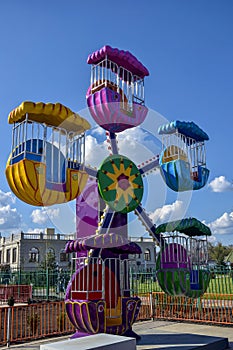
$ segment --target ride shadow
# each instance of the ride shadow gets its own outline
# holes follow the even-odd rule
[[[178,350],[196,350],[194,349],[201,350],[223,350],[229,348],[228,338],[223,338],[210,336],[200,335],[188,333],[178,333],[180,334],[172,333],[165,333],[161,333],[149,334],[140,334],[141,338],[137,340],[137,349],[139,350],[143,349],[144,350],[152,350],[156,349],[157,350],[167,349]]]

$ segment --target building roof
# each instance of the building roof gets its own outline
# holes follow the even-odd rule
[[[233,248],[230,253],[226,256],[225,261],[225,262],[229,262],[233,264]]]

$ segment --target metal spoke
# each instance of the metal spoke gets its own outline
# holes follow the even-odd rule
[[[97,178],[97,171],[98,173],[97,169],[88,165],[87,167],[85,164],[85,167],[83,169],[90,177]]]
[[[140,204],[135,210],[135,214],[137,215],[139,219],[145,227],[150,235],[154,238],[155,238],[158,243],[162,243],[160,242],[164,239],[160,235],[156,233],[156,227],[151,220],[148,215],[143,208],[142,208]]]
[[[106,131],[107,141],[110,145],[109,145],[108,149],[111,150],[112,154],[119,154],[118,150],[117,139],[116,135],[115,133]]]
[[[108,233],[108,232],[111,227],[112,221],[114,217],[115,213],[109,206],[106,206],[103,212],[103,214],[100,218],[100,220],[98,224],[98,228],[96,232],[99,236],[99,234],[103,234]]]
[[[147,175],[148,173],[153,171],[159,168],[159,156],[157,156],[150,159],[148,160],[139,165],[138,167],[141,174],[142,175]]]

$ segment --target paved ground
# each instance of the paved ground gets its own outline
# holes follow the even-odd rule
[[[184,350],[201,348],[213,350],[216,349],[225,349],[226,339],[227,338],[229,342],[229,348],[233,349],[233,327],[221,327],[178,322],[158,321],[144,321],[144,322],[134,324],[134,331],[142,336],[142,338],[137,344],[137,350],[160,349]],[[224,338],[224,347],[220,338]]]
[[[133,328],[135,332],[141,335],[141,340],[137,342],[137,350],[147,350],[151,349],[164,350],[183,350],[200,349],[219,350],[226,349],[226,339],[228,337],[230,349],[233,349],[233,327],[221,327],[195,324],[191,324],[179,322],[157,321],[143,321],[135,324]],[[39,350],[41,344],[52,343],[70,338],[68,337],[62,337],[58,338],[55,338],[32,342],[19,345],[13,345],[9,347],[16,350]],[[4,347],[0,349],[7,349]]]

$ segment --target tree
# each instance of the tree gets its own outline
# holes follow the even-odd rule
[[[52,271],[56,270],[57,266],[55,254],[53,252],[49,251],[46,255],[44,260],[41,262],[40,267],[43,270],[47,270]]]
[[[226,256],[230,253],[231,249],[230,247],[224,246],[223,247],[222,243],[218,242],[217,245],[212,245],[214,244],[209,243],[208,249],[209,257],[210,259],[216,261],[217,265],[222,266],[220,265],[225,265],[224,260]]]
[[[48,251],[45,257],[45,259],[41,262],[40,267],[42,271],[41,279],[42,285],[46,286],[46,296],[48,300],[50,296],[50,287],[56,288],[54,287],[57,285],[58,279],[58,275],[56,259],[55,255],[52,251]]]

